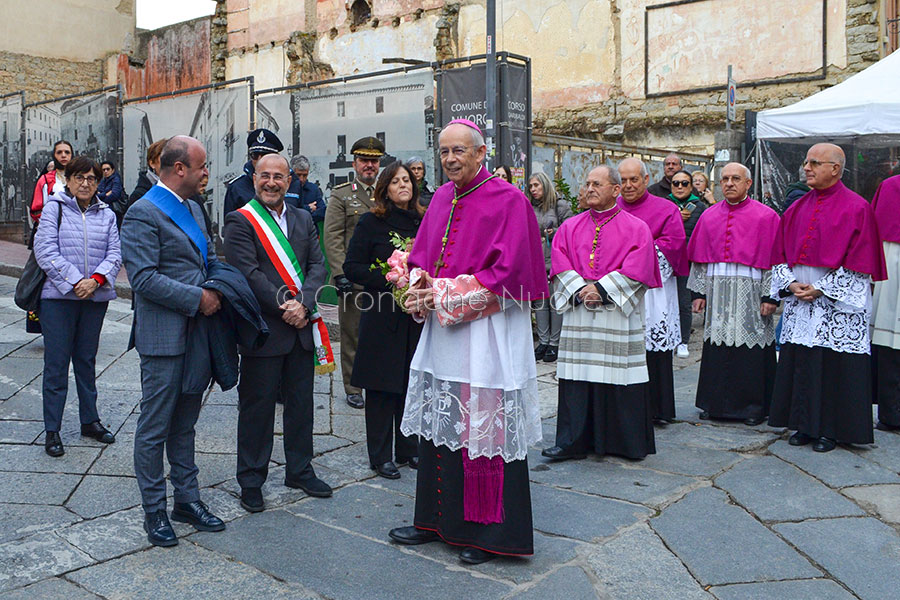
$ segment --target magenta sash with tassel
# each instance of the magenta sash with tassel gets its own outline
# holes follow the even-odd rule
[[[503,500],[504,474],[504,462],[500,455],[492,458],[478,457],[473,460],[469,458],[467,449],[463,448],[462,453],[462,458],[464,478],[463,487],[464,520],[482,524],[502,523],[504,519]]]

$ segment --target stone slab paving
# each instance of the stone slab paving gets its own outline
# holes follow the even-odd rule
[[[793,521],[812,518],[865,515],[864,511],[851,501],[789,464],[773,456],[748,458],[715,480],[716,485],[726,491],[740,504],[764,521]],[[772,502],[772,498],[778,498],[778,502]]]
[[[786,440],[780,440],[768,447],[772,453],[786,461],[790,462],[802,470],[831,487],[838,488],[849,486],[875,484],[900,483],[900,476],[895,472],[867,458],[864,452],[853,452],[844,447],[838,447],[829,453],[815,453],[809,445],[801,447],[790,446]]]
[[[842,493],[864,507],[868,512],[877,516],[883,521],[893,525],[900,525],[900,485],[896,484],[889,484],[843,488]]]
[[[125,352],[132,313],[128,301],[112,301],[101,338],[98,364],[101,418],[118,436],[110,447],[80,436],[77,402],[72,376],[62,433],[67,455],[57,460],[44,455],[41,398],[42,338],[25,333],[23,318],[8,297],[0,297],[0,600],[12,598],[316,598],[559,598],[684,599],[893,597],[899,582],[880,573],[896,574],[900,556],[895,525],[900,522],[900,435],[876,431],[876,444],[836,450],[826,455],[787,446],[785,430],[730,422],[699,421],[693,405],[702,339],[696,335],[689,359],[675,359],[677,423],[655,429],[658,453],[640,462],[608,457],[558,463],[540,457],[540,448],[552,445],[555,435],[556,365],[540,362],[537,367],[544,438],[528,455],[537,554],[533,558],[501,559],[471,568],[458,562],[458,549],[439,543],[410,548],[391,543],[386,531],[412,522],[417,472],[404,466],[398,481],[375,477],[366,457],[364,412],[347,406],[339,376],[315,377],[314,467],[335,489],[334,498],[317,499],[283,485],[285,471],[281,409],[276,410],[276,436],[265,494],[267,511],[251,516],[238,505],[240,489],[235,479],[237,389],[208,392],[196,430],[202,499],[229,524],[225,532],[201,535],[185,524],[174,524],[181,543],[174,549],[151,548],[141,527],[142,509],[133,470],[133,435],[140,408],[140,362],[136,352]],[[0,276],[0,292],[11,294],[15,281]]]
[[[777,525],[773,528],[792,544],[819,564],[861,598],[865,600],[880,600],[897,597],[900,586],[900,537],[896,530],[874,518],[842,518],[796,523],[786,523]]]
[[[640,598],[659,600],[711,600],[712,598],[688,571],[683,563],[665,546],[660,538],[645,524],[640,524],[628,530],[621,535],[592,551],[586,559],[600,583],[599,587],[604,597],[625,600]]]
[[[0,594],[0,600],[31,600],[35,599],[48,600],[100,600],[100,597],[80,587],[65,580],[57,578],[50,578],[28,586]]]
[[[727,586],[717,586],[710,589],[718,600],[770,600],[779,598],[788,599],[843,600],[852,600],[857,597],[833,581],[818,579],[816,580],[801,580],[744,584],[738,584]]]
[[[701,582],[709,585],[745,582],[817,577],[822,573],[741,507],[730,504],[725,493],[714,488],[705,488],[693,492],[669,508],[651,522],[653,528]]]

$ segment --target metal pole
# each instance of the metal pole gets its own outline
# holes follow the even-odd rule
[[[730,105],[730,85],[732,78],[732,65],[728,64],[728,71],[726,87],[726,130],[731,130]]]
[[[495,123],[497,113],[496,109],[497,95],[496,44],[496,0],[486,0],[486,85],[485,89],[486,97],[486,119],[485,128],[488,168],[493,169]]]

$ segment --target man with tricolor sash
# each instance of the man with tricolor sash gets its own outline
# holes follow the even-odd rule
[[[225,259],[244,274],[259,303],[271,336],[259,349],[241,347],[241,374],[238,386],[239,400],[237,479],[241,487],[241,505],[252,513],[265,509],[261,488],[266,479],[273,445],[275,403],[280,396],[284,403],[284,448],[286,461],[285,486],[304,490],[310,496],[329,497],[332,489],[316,476],[311,461],[313,454],[313,378],[315,373],[327,373],[334,370],[334,359],[326,328],[316,309],[317,295],[325,283],[326,271],[316,228],[309,212],[285,204],[284,197],[290,183],[290,170],[286,159],[276,153],[260,158],[253,176],[256,197],[242,207],[226,216],[224,228]]]

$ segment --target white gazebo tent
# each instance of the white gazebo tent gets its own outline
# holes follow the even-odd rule
[[[789,106],[760,112],[757,117],[757,139],[802,143],[824,140],[835,141],[859,141],[864,137],[867,145],[895,144],[900,138],[900,50],[842,82]]]
[[[900,146],[900,51],[896,51],[868,68],[840,83],[786,107],[762,111],[757,116],[757,149],[760,158],[763,192],[767,197],[780,198],[779,188],[796,178],[796,164],[781,166],[777,155],[789,155],[794,158],[808,146],[818,142],[831,142],[842,145],[849,156],[844,180],[862,194],[866,181],[889,175],[891,167],[896,168],[897,150]],[[784,148],[782,144],[802,145],[802,147]]]

